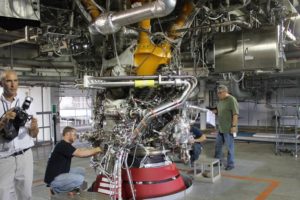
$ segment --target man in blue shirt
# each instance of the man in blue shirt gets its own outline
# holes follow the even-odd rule
[[[201,153],[202,147],[201,141],[202,142],[207,139],[206,138],[204,134],[194,125],[191,125],[190,131],[193,135],[194,139],[192,141],[193,144],[191,152],[191,160],[190,158],[191,167],[195,166],[194,165],[194,162],[198,159]]]

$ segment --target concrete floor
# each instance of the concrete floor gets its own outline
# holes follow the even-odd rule
[[[274,155],[274,144],[237,142],[236,145],[236,168],[231,171],[226,171],[222,168],[222,175],[221,179],[214,183],[206,183],[198,181],[194,181],[192,190],[181,199],[192,200],[262,200],[266,199],[271,200],[300,200],[300,159],[298,160],[289,154]],[[33,196],[33,200],[50,200],[49,192],[42,180],[43,180],[46,163],[51,147],[46,147],[34,148],[34,171]],[[89,166],[89,159],[84,158],[74,158],[71,166],[81,166],[87,168],[87,173],[86,180],[91,184],[95,178],[95,174]],[[205,142],[203,155],[209,157],[213,157],[214,147],[214,142]],[[181,173],[186,173],[188,167],[182,164],[178,164],[178,168],[183,169]],[[85,197],[74,199],[103,199],[93,197],[89,198]]]

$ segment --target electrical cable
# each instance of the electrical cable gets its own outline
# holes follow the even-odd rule
[[[208,16],[208,19],[213,20],[217,20],[223,16],[223,14],[220,15],[216,17],[212,17]]]
[[[121,66],[118,54],[117,50],[116,41],[115,35],[113,32],[112,37],[113,35],[113,41],[114,51],[117,61],[119,67],[121,68]]]

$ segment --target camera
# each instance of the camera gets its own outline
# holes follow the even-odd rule
[[[29,114],[25,111],[30,107],[30,105],[33,99],[32,97],[27,96],[24,101],[22,105],[22,107],[15,107],[13,111],[14,113],[15,111],[16,115],[15,119],[9,121],[4,128],[4,129],[1,130],[1,133],[6,140],[12,140],[16,137],[18,136],[19,128],[25,126],[26,122],[30,120],[32,116],[28,115]]]
[[[18,128],[21,127],[25,125],[27,121],[31,119],[31,115],[30,117],[26,112],[27,109],[29,108],[32,101],[32,98],[28,96],[27,96],[24,101],[22,105],[22,107],[15,107],[14,110],[15,114],[16,112],[16,116],[14,120],[13,119],[13,124],[16,129],[20,129]]]

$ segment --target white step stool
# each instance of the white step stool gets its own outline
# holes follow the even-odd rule
[[[219,159],[201,158],[200,159],[194,162],[194,179],[197,180],[207,182],[212,182],[212,183],[221,178],[220,161]],[[200,168],[201,172],[199,173],[197,173],[197,168],[199,170]]]

